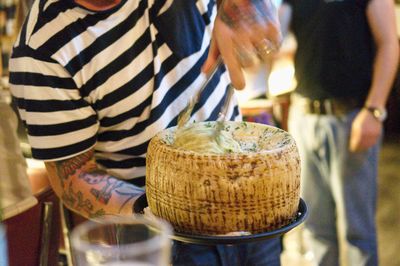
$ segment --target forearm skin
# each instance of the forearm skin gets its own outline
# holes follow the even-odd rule
[[[87,218],[91,219],[109,215],[132,215],[132,206],[134,202],[140,195],[144,193],[144,190],[134,186],[109,174],[98,167],[93,156],[93,150],[91,150],[72,158],[59,161],[45,163],[48,172],[51,185],[53,189],[66,207],[74,211]]]

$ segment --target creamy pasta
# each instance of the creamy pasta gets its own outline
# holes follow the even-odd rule
[[[175,135],[175,139],[173,145],[175,147],[197,152],[204,153],[214,153],[218,154],[243,152],[241,146],[239,142],[232,137],[232,132],[225,130],[221,130],[219,134],[215,134],[216,132],[216,124],[200,123],[193,123],[177,130]]]

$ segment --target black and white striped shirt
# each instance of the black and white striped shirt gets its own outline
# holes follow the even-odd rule
[[[122,0],[121,4],[110,10],[99,12],[93,12],[77,5],[71,0],[36,0],[33,5],[14,48],[10,62],[10,81],[12,93],[17,101],[21,118],[26,124],[34,158],[46,161],[51,161],[70,158],[94,147],[97,162],[111,173],[123,179],[145,176],[145,156],[149,140],[158,132],[168,127],[176,125],[177,116],[200,86],[204,78],[200,73],[200,69],[207,55],[216,9],[215,0]],[[216,119],[230,79],[225,68],[221,68],[205,90],[199,103],[195,108],[192,120],[199,121]],[[236,104],[229,112],[230,119],[240,119],[240,115]],[[135,182],[143,185],[142,179]]]

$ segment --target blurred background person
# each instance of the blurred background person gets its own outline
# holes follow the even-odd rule
[[[300,151],[302,162],[302,196],[309,206],[310,214],[305,224],[309,237],[309,242],[315,261],[318,265],[339,265],[341,259],[348,265],[378,265],[376,226],[375,220],[377,193],[377,163],[386,111],[385,106],[398,66],[399,49],[395,23],[394,4],[392,0],[329,1],[323,0],[284,0],[281,9],[282,20],[287,22],[297,41],[297,49],[295,55],[295,74],[297,86],[292,96],[289,119],[289,130],[296,140]]]
[[[7,230],[7,223],[8,219],[12,218],[36,205],[38,201],[33,194],[31,188],[27,170],[27,164],[21,150],[20,143],[17,133],[18,121],[17,117],[9,103],[9,96],[3,92],[1,85],[0,87],[0,174],[0,265],[7,265],[13,261],[13,257],[8,260],[8,252],[15,252],[11,249],[15,246],[8,247],[10,242],[9,238],[15,238],[15,235],[8,235]],[[30,236],[26,236],[26,239],[30,239]],[[28,221],[31,223],[34,221]]]
[[[17,134],[18,120],[16,115],[10,105],[6,102],[0,99],[0,112],[1,116],[0,123],[0,167],[1,171],[0,178],[0,207],[4,220],[18,213],[18,208],[28,208],[36,204],[37,200],[33,196],[27,170],[27,164],[20,147],[20,141]],[[19,207],[16,209],[17,203]]]

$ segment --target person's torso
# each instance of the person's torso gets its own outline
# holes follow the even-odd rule
[[[366,15],[366,7],[369,0],[292,0],[291,4],[293,12],[291,26],[298,43],[298,47],[295,58],[295,67],[298,84],[297,92],[312,99],[339,98],[351,97],[360,98],[360,103],[366,96],[370,86],[374,51],[374,46]]]
[[[95,146],[97,161],[104,167],[124,178],[144,175],[145,158],[148,142],[158,132],[168,127],[176,125],[178,114],[186,105],[189,99],[199,88],[203,80],[200,74],[200,69],[206,58],[212,30],[213,18],[216,14],[215,2],[205,0],[197,1],[191,0],[179,1],[123,0],[120,5],[109,11],[95,13],[77,6],[70,1],[40,1],[32,11],[43,12],[33,28],[27,23],[27,31],[31,31],[29,35],[29,45],[45,54],[50,55],[51,59],[62,65],[77,87],[82,98],[93,110],[98,122],[98,132]],[[199,103],[195,108],[192,121],[216,120],[229,80],[226,70],[221,67],[221,75],[217,75],[203,93]],[[240,117],[236,105],[228,112],[231,119]],[[60,153],[64,152],[61,146]]]

